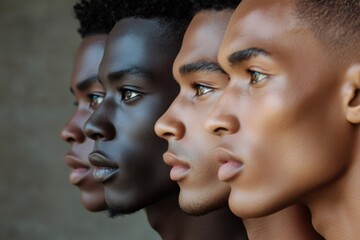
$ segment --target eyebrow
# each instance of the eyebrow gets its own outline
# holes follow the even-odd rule
[[[184,75],[196,72],[202,72],[200,71],[207,72],[218,72],[226,74],[225,72],[218,63],[206,61],[200,61],[202,62],[198,62],[182,65],[179,69],[179,71],[181,75]]]
[[[99,77],[97,76],[92,76],[94,77],[90,77],[81,82],[76,85],[76,88],[79,90],[85,90],[90,87],[93,83],[99,83],[100,81],[99,82]]]
[[[137,67],[130,67],[130,68],[123,70],[112,72],[108,74],[107,79],[111,82],[115,82],[120,80],[124,78],[129,75],[136,76],[142,78],[152,79],[153,75],[149,70]]]
[[[250,48],[243,50],[232,53],[228,58],[228,60],[231,64],[232,65],[240,64],[242,62],[247,61],[252,58],[255,57],[262,55],[263,56],[269,56],[270,54],[266,50],[259,48]]]
[[[89,88],[92,84],[96,83],[100,83],[99,77],[97,76],[94,76],[90,77],[82,81],[77,84],[76,83],[76,87],[79,91],[83,91]],[[74,92],[72,88],[70,88],[70,92],[72,93]]]

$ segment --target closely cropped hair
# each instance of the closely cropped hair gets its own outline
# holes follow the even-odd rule
[[[191,0],[108,0],[114,3],[113,16],[116,22],[121,20],[121,19],[133,17],[136,18],[153,19],[157,18],[165,25],[169,26],[170,34],[174,34],[172,36],[180,40],[180,45],[184,33],[193,16],[192,11],[192,4]]]
[[[226,9],[234,9],[240,4],[241,0],[193,0],[194,7],[194,11],[195,13],[203,10],[209,10],[220,11]]]
[[[356,58],[360,58],[360,0],[298,0],[296,8],[297,15],[301,22],[308,24],[315,35],[327,48],[332,55],[334,53],[338,56],[342,56],[352,54],[354,54]]]
[[[75,4],[73,8],[74,10],[76,19],[78,19],[80,24],[78,31],[80,33],[81,37],[85,37],[90,35],[99,34],[108,34],[111,30],[115,24],[114,18],[112,15],[111,7],[112,2],[107,0],[81,0],[80,2]]]

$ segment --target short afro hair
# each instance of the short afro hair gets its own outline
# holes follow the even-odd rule
[[[352,56],[359,59],[360,55],[360,0],[297,0],[296,7],[296,14],[300,21],[306,23],[314,33],[317,38],[322,42],[329,52],[329,53],[338,57],[354,55]]]
[[[235,9],[241,2],[241,0],[193,0],[194,8],[194,12],[196,13],[203,10],[215,11],[219,11],[227,9]]]
[[[191,0],[108,0],[113,3],[109,5],[113,8],[112,14],[113,20],[116,22],[126,18],[159,19],[161,23],[168,27],[172,36],[181,43],[184,34],[193,16],[193,5]]]
[[[75,4],[73,8],[74,10],[76,19],[78,19],[80,24],[78,31],[82,38],[90,35],[101,34],[108,34],[111,30],[115,24],[114,18],[111,16],[112,12],[110,11],[112,2],[107,0],[81,0],[80,2]]]

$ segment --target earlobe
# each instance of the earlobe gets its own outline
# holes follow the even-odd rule
[[[348,121],[354,124],[359,124],[360,122],[360,64],[357,64],[348,69],[345,76],[347,84],[344,91],[346,108],[346,117]]]

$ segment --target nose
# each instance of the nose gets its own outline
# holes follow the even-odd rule
[[[88,137],[94,140],[98,140],[102,139],[107,141],[110,140],[114,139],[116,132],[115,128],[111,121],[109,119],[109,112],[112,112],[110,111],[106,111],[105,101],[99,107],[90,117],[87,121],[84,126],[84,131],[87,137]]]
[[[75,113],[69,120],[65,125],[61,132],[61,138],[65,141],[69,143],[76,143],[74,142],[80,143],[84,142],[86,138],[85,134],[82,129],[85,122],[85,120],[83,120]]]
[[[182,139],[185,133],[185,126],[181,120],[176,115],[173,110],[173,105],[170,106],[170,107],[158,120],[155,125],[155,131],[158,136],[166,140],[171,140],[169,139],[174,138],[177,140]]]
[[[212,133],[212,134],[220,136],[233,134],[237,132],[240,128],[240,122],[238,118],[235,114],[235,112],[232,112],[230,106],[225,106],[227,105],[223,104],[222,98],[220,98],[219,101],[214,107],[210,114],[205,123],[205,128],[206,128],[208,132]]]

